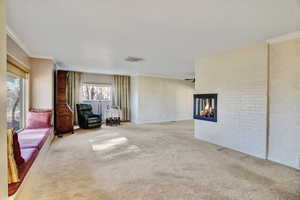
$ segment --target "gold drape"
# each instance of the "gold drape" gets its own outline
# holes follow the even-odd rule
[[[14,158],[13,145],[13,133],[12,129],[8,129],[7,136],[7,150],[8,168],[8,184],[13,183],[19,182],[20,180],[18,174],[18,170],[16,162]]]
[[[115,94],[116,101],[115,102],[117,106],[119,106],[122,111],[121,121],[130,121],[131,116],[130,113],[130,76],[126,76],[114,75],[113,78],[113,86]]]
[[[80,102],[80,85],[81,73],[79,72],[70,72],[72,71],[68,72],[68,84],[67,91],[68,103],[71,108],[72,109],[74,114],[73,118],[74,120],[74,124],[76,125],[78,124],[78,120],[77,113],[76,104],[79,104]]]

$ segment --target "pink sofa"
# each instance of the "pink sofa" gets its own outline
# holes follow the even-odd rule
[[[18,131],[18,135],[21,151],[21,156],[24,158],[25,162],[18,167],[19,173],[20,182],[16,183],[9,184],[8,186],[8,190],[9,196],[14,195],[22,183],[25,177],[41,149],[49,136],[53,130],[53,129],[54,128],[50,127],[49,128],[29,129],[25,129],[19,132]]]

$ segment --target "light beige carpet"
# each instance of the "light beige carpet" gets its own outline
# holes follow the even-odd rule
[[[78,130],[75,134],[56,139],[53,144],[41,171],[41,178],[35,182],[36,188],[32,193],[31,200],[227,200],[231,199],[242,200],[300,200],[300,175],[299,171],[224,148],[194,139],[193,134],[193,121],[184,121],[183,122],[140,125],[126,124],[119,127],[109,127],[93,130]]]

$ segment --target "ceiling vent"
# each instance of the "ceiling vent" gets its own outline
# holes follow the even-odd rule
[[[125,57],[125,61],[130,62],[137,62],[144,61],[144,59],[139,57],[135,57],[129,56],[126,58]]]

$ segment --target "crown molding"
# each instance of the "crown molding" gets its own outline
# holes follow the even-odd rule
[[[55,61],[56,60],[52,57],[42,56],[36,55],[32,55],[29,57],[36,59],[43,59]]]
[[[295,31],[297,32],[290,33],[283,35],[272,38],[267,40],[267,43],[272,44],[278,43],[281,42],[288,40],[299,38],[300,38],[300,31]]]
[[[187,77],[179,76],[172,76],[161,74],[145,73],[136,73],[132,76],[137,76],[152,77],[156,78],[171,79],[179,80],[183,80]]]
[[[33,55],[26,46],[19,38],[13,30],[8,26],[6,26],[7,35],[28,55],[28,57],[32,58],[41,59],[46,59],[54,61],[56,60],[52,57],[47,56]]]
[[[145,73],[131,72],[120,71],[106,70],[99,70],[101,69],[95,70],[84,70],[84,68],[80,69],[77,68],[79,67],[65,66],[61,66],[57,65],[57,69],[69,71],[73,71],[85,73],[103,74],[108,75],[121,75],[136,76],[140,76],[151,77],[168,79],[183,80],[188,77],[180,76],[170,76],[162,74]]]
[[[20,40],[12,29],[8,26],[6,26],[7,35],[15,42],[16,42],[17,46],[18,45],[30,58],[32,54],[31,53],[24,43]]]

